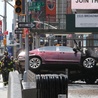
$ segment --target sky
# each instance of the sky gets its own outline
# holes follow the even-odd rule
[[[7,23],[7,30],[8,32],[12,32],[12,22],[13,16],[14,8],[8,4],[7,5],[7,15],[6,13],[7,17],[7,21],[6,19]],[[2,15],[4,16],[4,2],[2,2],[3,0],[2,1],[0,0],[0,15]],[[12,1],[10,1],[8,2],[14,6],[14,0]],[[0,20],[4,19],[0,16]],[[7,1],[8,1],[9,0],[7,0]],[[3,29],[3,28],[2,27],[2,29]]]

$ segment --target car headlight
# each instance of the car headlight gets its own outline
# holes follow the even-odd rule
[[[25,55],[25,51],[21,51],[18,56],[24,56]]]

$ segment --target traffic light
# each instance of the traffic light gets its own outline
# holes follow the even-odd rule
[[[19,15],[20,14],[22,13],[22,0],[15,0],[15,13]]]

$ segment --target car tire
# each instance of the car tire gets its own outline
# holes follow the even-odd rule
[[[94,68],[96,64],[96,60],[94,58],[90,57],[86,58],[85,58],[82,63],[82,66],[85,68],[90,69]]]
[[[42,64],[42,60],[38,57],[34,57],[30,58],[29,62],[29,66],[31,71],[36,72],[40,70],[38,69],[40,69]]]

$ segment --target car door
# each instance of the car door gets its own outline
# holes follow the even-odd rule
[[[44,47],[44,52],[43,56],[45,61],[49,63],[54,63],[58,61],[59,57],[59,55],[58,57],[59,53],[60,52],[56,51],[56,46],[47,46],[49,47]]]
[[[81,53],[79,52],[75,53],[71,47],[66,47],[68,46],[64,47],[66,46],[60,46],[59,49],[59,59],[62,63],[66,63],[70,62],[68,63],[75,62],[80,62],[81,57]]]

